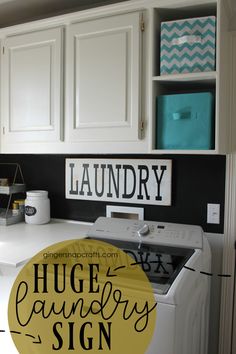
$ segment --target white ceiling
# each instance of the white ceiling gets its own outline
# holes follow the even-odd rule
[[[74,11],[85,9],[102,5],[105,5],[124,1],[128,0],[0,0],[0,27],[6,27],[6,26],[20,23],[28,21],[42,18]]]

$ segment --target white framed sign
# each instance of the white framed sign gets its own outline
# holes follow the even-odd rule
[[[157,205],[171,205],[171,192],[172,160],[160,159],[157,160],[151,159],[146,160],[136,159],[127,160],[123,159],[66,159],[66,174],[65,193],[67,199],[90,200],[115,202]]]

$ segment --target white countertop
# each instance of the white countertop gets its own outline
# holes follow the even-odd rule
[[[43,249],[55,243],[66,240],[72,239],[76,239],[85,237],[88,229],[91,224],[88,223],[72,222],[57,220],[52,220],[49,224],[41,225],[30,225],[23,222],[14,225],[6,226],[0,226],[0,265],[4,265],[16,267],[24,263]]]
[[[7,312],[8,306],[8,301],[11,289],[17,275],[20,271],[24,263],[43,249],[55,243],[66,240],[72,239],[76,239],[85,237],[88,229],[91,224],[87,223],[66,221],[67,220],[52,220],[49,224],[41,225],[30,225],[23,222],[14,225],[6,226],[0,226],[0,315],[0,329],[6,331],[0,335],[0,343],[1,353],[8,354],[19,354],[12,340],[9,329]]]

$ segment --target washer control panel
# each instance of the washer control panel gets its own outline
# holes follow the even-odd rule
[[[148,221],[132,220],[115,218],[99,217],[94,224],[88,231],[87,236],[99,238],[113,238],[126,241],[132,241],[149,243],[172,246],[176,246],[197,249],[202,249],[203,245],[203,229],[199,226],[178,224]]]

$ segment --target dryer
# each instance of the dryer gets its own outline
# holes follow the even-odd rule
[[[211,254],[209,245],[201,227],[197,226],[169,223],[99,217],[87,233],[87,237],[103,240],[123,250],[140,263],[152,284],[155,298],[157,302],[157,315],[155,328],[152,340],[145,354],[208,354],[208,338],[210,295],[210,288]]]

